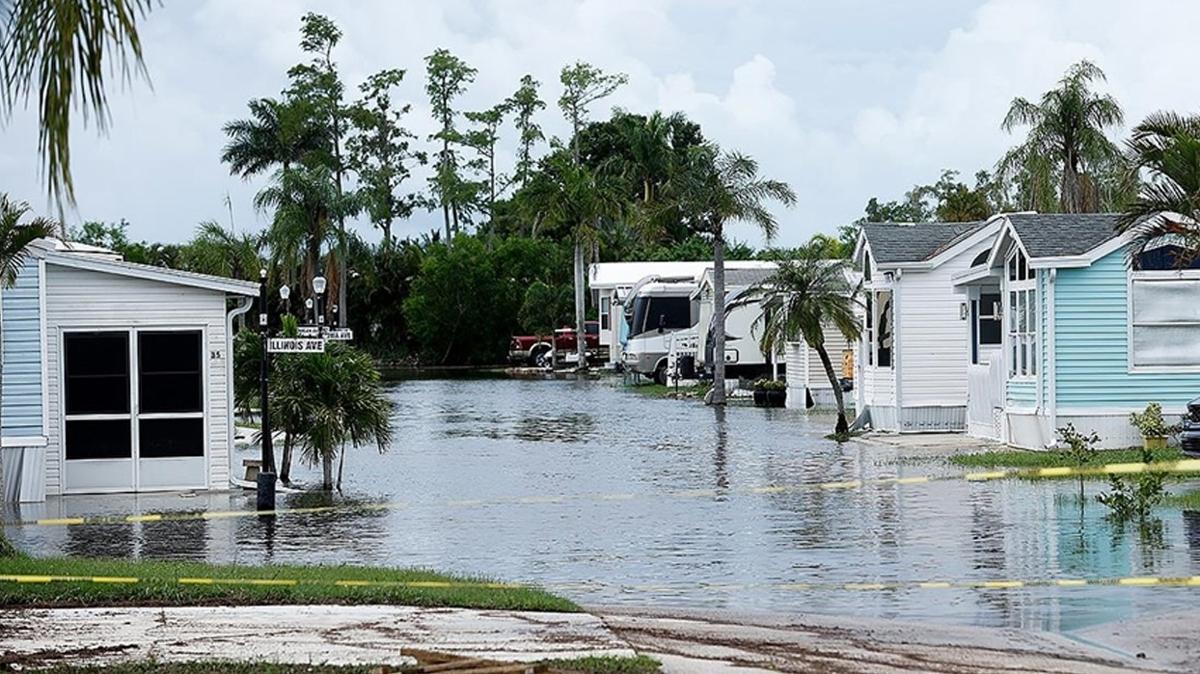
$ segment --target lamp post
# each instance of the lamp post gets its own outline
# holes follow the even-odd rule
[[[290,315],[290,288],[286,285],[282,285],[279,291],[280,297],[283,300],[285,313]]]
[[[323,336],[324,330],[325,317],[322,308],[322,298],[327,286],[326,280],[323,276],[317,275],[312,280],[312,288],[315,294],[316,322],[318,329],[319,336]]]
[[[315,316],[313,313],[314,303],[312,297],[305,299],[305,307],[304,320],[308,321],[311,316],[314,325],[315,323]]]
[[[261,466],[257,478],[256,506],[259,511],[275,510],[276,476],[274,466],[269,408],[269,389],[270,353],[268,349],[269,331],[269,317],[267,283],[267,271],[263,268],[260,272],[260,306],[259,323],[262,352],[260,363],[261,448]]]

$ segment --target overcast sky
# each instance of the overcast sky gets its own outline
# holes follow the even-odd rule
[[[408,76],[396,95],[413,103],[410,127],[425,137],[432,129],[423,90],[423,57],[439,46],[447,48],[480,70],[476,81],[460,104],[466,109],[485,109],[509,94],[526,72],[543,82],[543,98],[550,103],[539,120],[551,135],[566,132],[556,105],[559,69],[579,59],[629,76],[629,84],[593,110],[593,117],[606,116],[613,105],[635,112],[682,111],[701,124],[708,138],[757,157],[765,175],[789,181],[800,197],[797,207],[781,212],[779,244],[790,245],[858,218],[868,197],[896,198],[916,182],[931,182],[943,167],[961,170],[965,177],[990,166],[1014,140],[998,127],[1013,96],[1037,97],[1079,58],[1092,59],[1109,74],[1108,88],[1125,107],[1129,125],[1155,109],[1200,112],[1200,78],[1195,77],[1195,27],[1200,24],[1200,3],[1106,0],[757,1],[719,0],[454,1],[165,0],[143,23],[142,33],[152,84],[139,81],[112,94],[112,131],[105,137],[78,126],[71,152],[79,204],[70,221],[129,219],[134,238],[181,242],[205,219],[228,223],[227,194],[238,230],[263,228],[269,215],[255,212],[250,201],[263,182],[234,179],[219,161],[223,123],[244,116],[249,98],[278,95],[287,69],[303,58],[297,45],[300,15],[310,10],[328,14],[346,34],[335,56],[352,91],[365,76],[382,68],[407,68]],[[0,190],[48,212],[32,113],[19,111],[0,131]],[[439,227],[438,214],[421,213],[396,228],[401,236]],[[502,164],[511,164],[514,135],[509,126],[503,144]],[[758,245],[762,241],[750,229],[738,228],[733,236]],[[408,185],[423,190],[423,179]]]

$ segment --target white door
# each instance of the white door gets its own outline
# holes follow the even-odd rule
[[[67,492],[106,492],[201,488],[207,486],[206,427],[204,374],[203,331],[196,329],[146,330],[66,331],[62,343],[63,364],[62,383],[63,411],[64,487]]]

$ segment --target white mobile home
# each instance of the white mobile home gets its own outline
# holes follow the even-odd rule
[[[256,284],[124,262],[117,255],[53,240],[37,241],[14,287],[3,291],[0,312],[4,366],[2,423],[5,482],[1,500],[39,501],[49,494],[228,489],[232,438],[232,323],[236,315],[246,312],[259,291]],[[241,300],[230,310],[229,298]]]
[[[980,255],[986,256],[1001,225],[995,217],[989,221],[964,223],[864,223],[853,258],[863,277],[865,296],[864,327],[856,371],[856,401],[861,418],[874,429],[905,432],[934,431],[964,431],[966,422],[967,382],[971,328],[980,315],[971,313],[967,297],[954,288],[953,276],[971,267]],[[998,294],[998,285],[980,290],[990,296]]]
[[[599,337],[601,348],[608,347],[608,365],[614,366],[622,361],[622,341],[628,336],[624,303],[629,292],[640,281],[651,278],[676,279],[697,283],[706,268],[712,267],[711,261],[637,261],[633,262],[608,262],[594,263],[589,266],[588,285],[592,293],[599,323]],[[757,261],[726,261],[727,269],[761,268],[771,264]]]

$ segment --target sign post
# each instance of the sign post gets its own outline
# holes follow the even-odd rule
[[[269,387],[268,380],[270,367],[269,329],[267,283],[267,271],[263,268],[260,273],[260,302],[259,325],[262,343],[262,354],[260,360],[261,453],[261,466],[256,482],[256,506],[259,511],[275,511],[276,479],[272,443],[272,433],[269,410]]]

